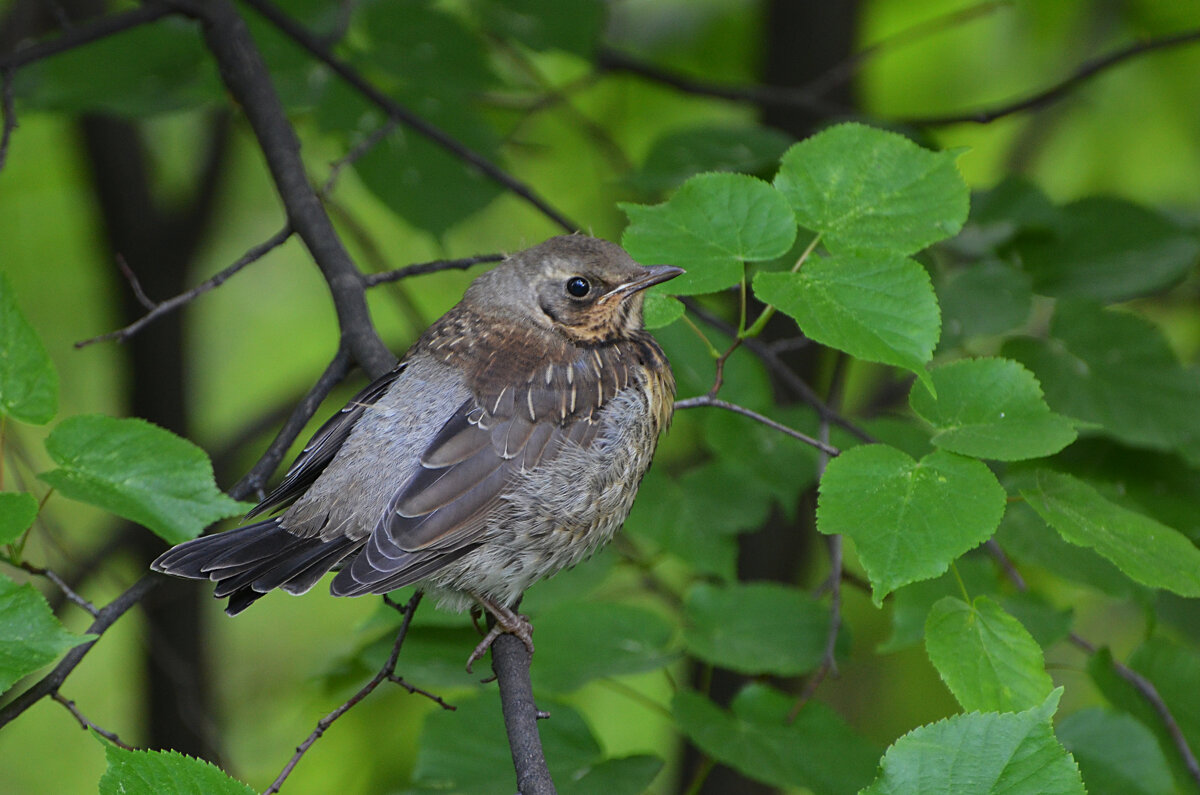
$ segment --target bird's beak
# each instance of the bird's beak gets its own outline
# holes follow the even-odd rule
[[[646,267],[643,274],[634,280],[619,285],[600,297],[597,303],[601,304],[615,297],[622,298],[650,287],[667,281],[685,273],[684,269],[669,265],[657,265]]]

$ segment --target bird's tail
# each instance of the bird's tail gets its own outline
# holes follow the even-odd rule
[[[363,542],[341,537],[325,542],[318,537],[303,538],[286,531],[277,518],[184,542],[165,552],[150,565],[154,571],[181,577],[217,582],[213,595],[218,598],[230,597],[225,612],[235,616],[271,589],[280,588],[294,594],[305,593],[327,572],[360,547]]]

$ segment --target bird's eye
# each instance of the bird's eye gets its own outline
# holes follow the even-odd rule
[[[581,298],[587,295],[590,290],[590,285],[587,279],[577,276],[569,279],[566,283],[566,290],[572,297]]]

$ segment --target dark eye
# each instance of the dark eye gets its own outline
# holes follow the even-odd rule
[[[587,295],[590,290],[590,285],[586,278],[577,276],[569,279],[566,283],[566,290],[572,297],[581,298]]]

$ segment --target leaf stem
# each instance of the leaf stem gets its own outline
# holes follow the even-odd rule
[[[775,306],[768,304],[750,328],[738,333],[739,339],[757,337],[777,311]],[[802,253],[795,264],[791,269],[791,273],[796,273],[811,255],[822,238],[822,233],[818,232]]]
[[[951,562],[950,569],[953,573],[956,581],[960,589],[965,602],[970,603],[971,599],[969,592],[955,562]]]
[[[687,316],[686,311],[682,318],[687,324],[697,335],[703,342],[712,358],[716,359],[720,359],[722,354],[712,343],[700,328]]]

